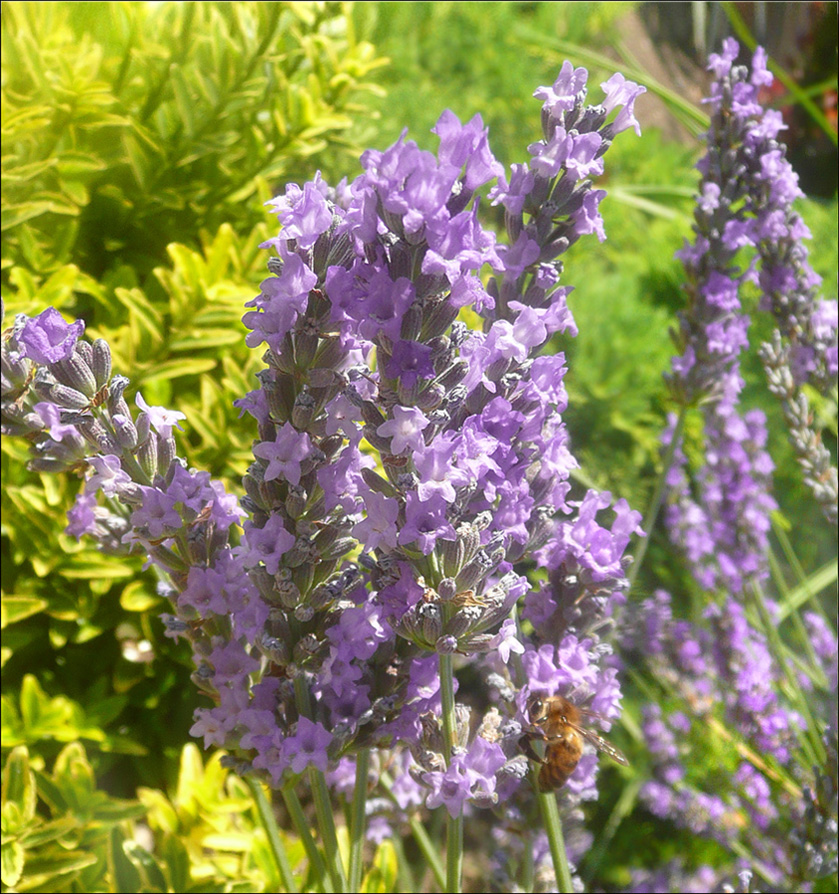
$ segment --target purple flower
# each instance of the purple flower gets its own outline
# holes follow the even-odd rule
[[[163,437],[170,437],[172,432],[173,427],[182,430],[178,422],[186,417],[184,413],[167,409],[163,407],[152,407],[148,406],[139,391],[135,398],[136,405],[140,408],[141,411],[148,414],[152,427]]]
[[[489,148],[488,137],[488,129],[483,128],[482,116],[476,114],[467,124],[462,125],[454,113],[447,109],[440,117],[432,132],[440,136],[439,160],[459,169],[465,164],[466,168],[463,180],[466,189],[473,191],[503,173],[503,167],[494,157]]]
[[[426,799],[426,806],[432,809],[441,805],[445,806],[450,816],[454,818],[462,813],[464,803],[470,797],[473,779],[467,768],[462,755],[455,755],[445,771],[429,772],[424,775],[424,780],[431,790]]]
[[[548,178],[554,178],[564,167],[575,180],[603,173],[603,159],[597,155],[603,141],[598,133],[579,134],[569,133],[562,127],[557,125],[550,140],[546,143],[533,144],[529,149],[533,155],[531,166],[536,173]]]
[[[427,556],[433,549],[438,539],[454,540],[456,535],[453,527],[446,517],[447,504],[440,494],[433,495],[426,501],[421,501],[416,493],[410,492],[407,498],[405,511],[406,521],[398,536],[398,544],[403,545],[418,544],[420,551]]]
[[[132,525],[136,528],[145,531],[149,539],[156,540],[170,536],[183,526],[181,516],[176,507],[176,500],[170,496],[152,487],[141,487],[143,498],[141,507],[133,512],[131,517]]]
[[[418,409],[411,407],[404,407],[396,405],[393,409],[393,418],[388,420],[377,427],[376,432],[381,437],[391,439],[391,454],[400,455],[409,449],[418,451],[423,449],[424,445],[422,433],[429,424],[428,418]]]
[[[629,127],[633,127],[637,136],[641,135],[640,125],[634,115],[634,102],[642,94],[646,92],[646,88],[629,81],[620,73],[615,73],[605,82],[600,85],[606,95],[603,106],[607,113],[620,106],[620,111],[611,125],[611,131],[613,135],[621,132]]]
[[[295,734],[286,739],[283,744],[284,755],[289,762],[292,771],[297,774],[304,772],[310,766],[322,771],[326,770],[328,763],[326,750],[332,739],[332,735],[319,723],[310,721],[307,717],[302,717],[298,720]]]
[[[431,361],[431,347],[412,341],[400,340],[395,343],[392,355],[385,365],[385,371],[388,377],[400,380],[401,384],[407,388],[411,387],[420,379],[433,379],[435,374]]]
[[[89,461],[94,470],[94,474],[89,478],[86,485],[88,492],[92,493],[100,489],[108,497],[118,496],[122,487],[131,483],[131,478],[122,468],[119,457],[112,455],[90,457]]]
[[[301,473],[301,465],[311,454],[311,441],[306,433],[297,432],[291,423],[287,422],[277,428],[274,441],[264,441],[256,445],[253,450],[255,456],[268,462],[264,480],[269,481],[278,478],[282,478],[295,485],[300,483]]]
[[[94,494],[79,493],[72,508],[68,511],[67,516],[69,523],[65,529],[65,533],[79,539],[85,534],[92,534],[96,528],[96,518],[95,509],[97,505]]]
[[[318,188],[322,181],[318,172],[315,182],[306,183],[302,190],[294,184],[287,186],[285,197],[278,197],[266,203],[276,209],[283,228],[280,238],[283,240],[294,239],[300,248],[308,249],[312,247],[320,235],[328,230],[332,223],[332,213],[326,200]],[[260,247],[268,247],[270,243],[265,243]]]
[[[372,490],[364,494],[364,500],[367,516],[353,528],[353,534],[368,550],[379,549],[383,546],[391,550],[396,548],[397,522],[399,507],[398,502]]]
[[[524,647],[517,637],[516,622],[509,618],[503,622],[499,631],[493,639],[493,646],[498,652],[501,659],[505,664],[509,663],[511,653],[522,654],[524,651]]]
[[[261,529],[249,521],[245,523],[245,528],[247,551],[242,555],[246,567],[254,567],[261,562],[269,574],[276,574],[283,555],[293,547],[296,539],[294,535],[285,529],[284,523],[280,517],[275,515],[270,517]]]
[[[560,119],[565,112],[570,112],[578,101],[580,96],[585,91],[588,74],[587,70],[583,68],[575,68],[567,59],[563,64],[560,72],[552,87],[538,87],[533,96],[544,101],[543,109],[556,119]]]
[[[27,358],[40,365],[46,366],[64,360],[72,355],[75,345],[85,328],[84,322],[80,320],[67,324],[58,311],[51,307],[33,318],[27,318],[17,338],[21,350],[20,355]]]

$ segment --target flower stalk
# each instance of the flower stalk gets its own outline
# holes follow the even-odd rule
[[[563,894],[573,894],[574,889],[571,871],[568,860],[556,795],[554,791],[548,792],[539,792],[537,797],[544,828],[547,834],[551,856],[558,884],[558,890]]]

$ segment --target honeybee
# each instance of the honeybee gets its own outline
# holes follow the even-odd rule
[[[583,742],[587,741],[598,751],[606,754],[619,764],[628,765],[626,757],[613,745],[596,733],[582,725],[583,716],[599,717],[595,713],[579,708],[562,696],[544,696],[536,694],[529,698],[526,708],[529,725],[521,742],[526,753],[542,765],[537,779],[540,792],[549,792],[561,788],[576,768],[583,754]],[[540,758],[534,753],[530,743],[537,738],[545,743],[544,757]]]

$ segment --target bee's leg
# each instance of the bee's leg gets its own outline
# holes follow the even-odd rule
[[[528,733],[519,738],[519,747],[524,754],[530,759],[535,761],[540,764],[544,763],[544,759],[538,755],[532,747],[531,742],[534,737],[534,733]],[[544,733],[543,735],[538,738],[544,738]]]

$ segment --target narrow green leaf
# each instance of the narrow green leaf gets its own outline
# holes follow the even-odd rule
[[[19,595],[21,596],[3,594],[0,610],[0,629],[4,629],[10,624],[18,622],[43,611],[49,604],[47,600],[35,597]]]
[[[216,368],[218,362],[214,359],[200,359],[188,360],[184,359],[166,362],[155,366],[151,374],[142,378],[142,382],[149,383],[162,380],[179,378],[185,376],[202,374]]]
[[[196,106],[196,101],[193,90],[186,78],[182,67],[173,62],[169,67],[170,83],[173,89],[175,100],[180,116],[181,123],[187,136],[192,137],[195,132],[194,114]]]
[[[140,891],[143,880],[139,871],[126,852],[126,844],[125,837],[118,827],[110,829],[108,852],[108,860],[109,868],[113,877],[114,891],[131,892]]]

